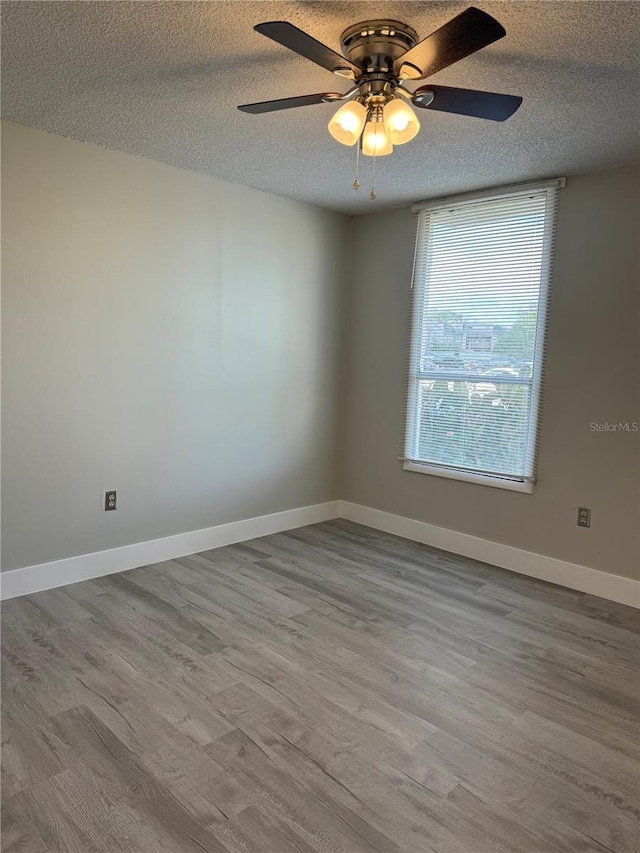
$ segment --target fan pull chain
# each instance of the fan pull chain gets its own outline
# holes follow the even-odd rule
[[[375,188],[376,178],[376,166],[378,146],[378,138],[376,134],[373,153],[372,184],[371,190],[369,194],[369,197],[372,201],[376,199],[376,192]],[[372,120],[376,123],[382,122],[382,108],[379,106],[375,106],[372,111]]]
[[[378,155],[374,154],[373,161],[372,187],[369,196],[372,201],[376,199],[375,183],[376,181],[376,164],[377,156]]]
[[[353,185],[353,189],[357,191],[360,187],[359,174],[359,162],[360,144],[360,140],[356,145],[356,168],[355,179]]]

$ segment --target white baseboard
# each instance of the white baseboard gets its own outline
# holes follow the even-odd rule
[[[4,600],[77,582],[184,556],[331,519],[338,517],[339,501],[334,501],[242,520],[216,526],[98,552],[80,555],[56,561],[7,571],[0,573],[0,599]]]
[[[158,539],[4,572],[0,574],[0,600],[8,599],[236,543],[340,517],[389,533],[516,572],[631,606],[640,607],[640,582],[561,560],[349,502],[339,500],[247,519]]]
[[[346,501],[339,501],[339,512],[341,517],[373,528],[516,572],[613,601],[640,608],[640,581],[616,575],[487,540],[474,536]]]

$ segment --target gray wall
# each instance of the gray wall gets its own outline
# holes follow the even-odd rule
[[[355,227],[350,332],[350,363],[340,496],[351,501],[509,545],[625,576],[637,576],[640,564],[638,540],[640,432],[590,432],[590,423],[640,421],[639,405],[638,297],[640,281],[638,269],[638,167],[626,167],[601,173],[572,177],[560,194],[557,245],[550,310],[546,387],[544,394],[538,481],[532,496],[405,471],[396,459],[402,443],[404,357],[413,243],[412,214],[405,209],[357,218]],[[592,528],[580,530],[576,525],[577,506],[592,507]]]
[[[571,178],[560,196],[558,242],[552,296],[539,477],[533,496],[403,471],[396,459],[402,436],[405,338],[413,241],[411,213],[405,209],[351,219],[139,158],[83,144],[3,122],[3,246],[3,569],[10,569],[342,497],[355,502],[614,573],[633,576],[638,566],[638,433],[590,432],[590,422],[638,421],[638,168],[627,168]],[[577,505],[592,506],[592,528],[583,531],[574,524]],[[101,506],[103,490],[118,489],[119,511],[105,514]]]
[[[340,387],[340,355],[350,219],[146,160],[4,122],[2,143],[3,307],[3,569],[11,569],[336,498],[336,433]],[[119,509],[109,514],[101,510],[102,491],[118,490]]]

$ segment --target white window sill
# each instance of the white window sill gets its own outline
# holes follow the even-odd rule
[[[467,482],[529,494],[533,493],[534,483],[530,481],[523,482],[500,478],[496,476],[444,468],[414,462],[404,461],[403,466],[404,470],[412,472],[437,476],[460,481]]]

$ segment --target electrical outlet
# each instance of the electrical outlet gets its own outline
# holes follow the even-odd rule
[[[116,500],[116,490],[105,491],[104,511],[109,511],[117,509]]]
[[[577,521],[577,525],[583,527],[590,527],[591,512],[590,508],[583,507],[579,507],[578,510]]]

